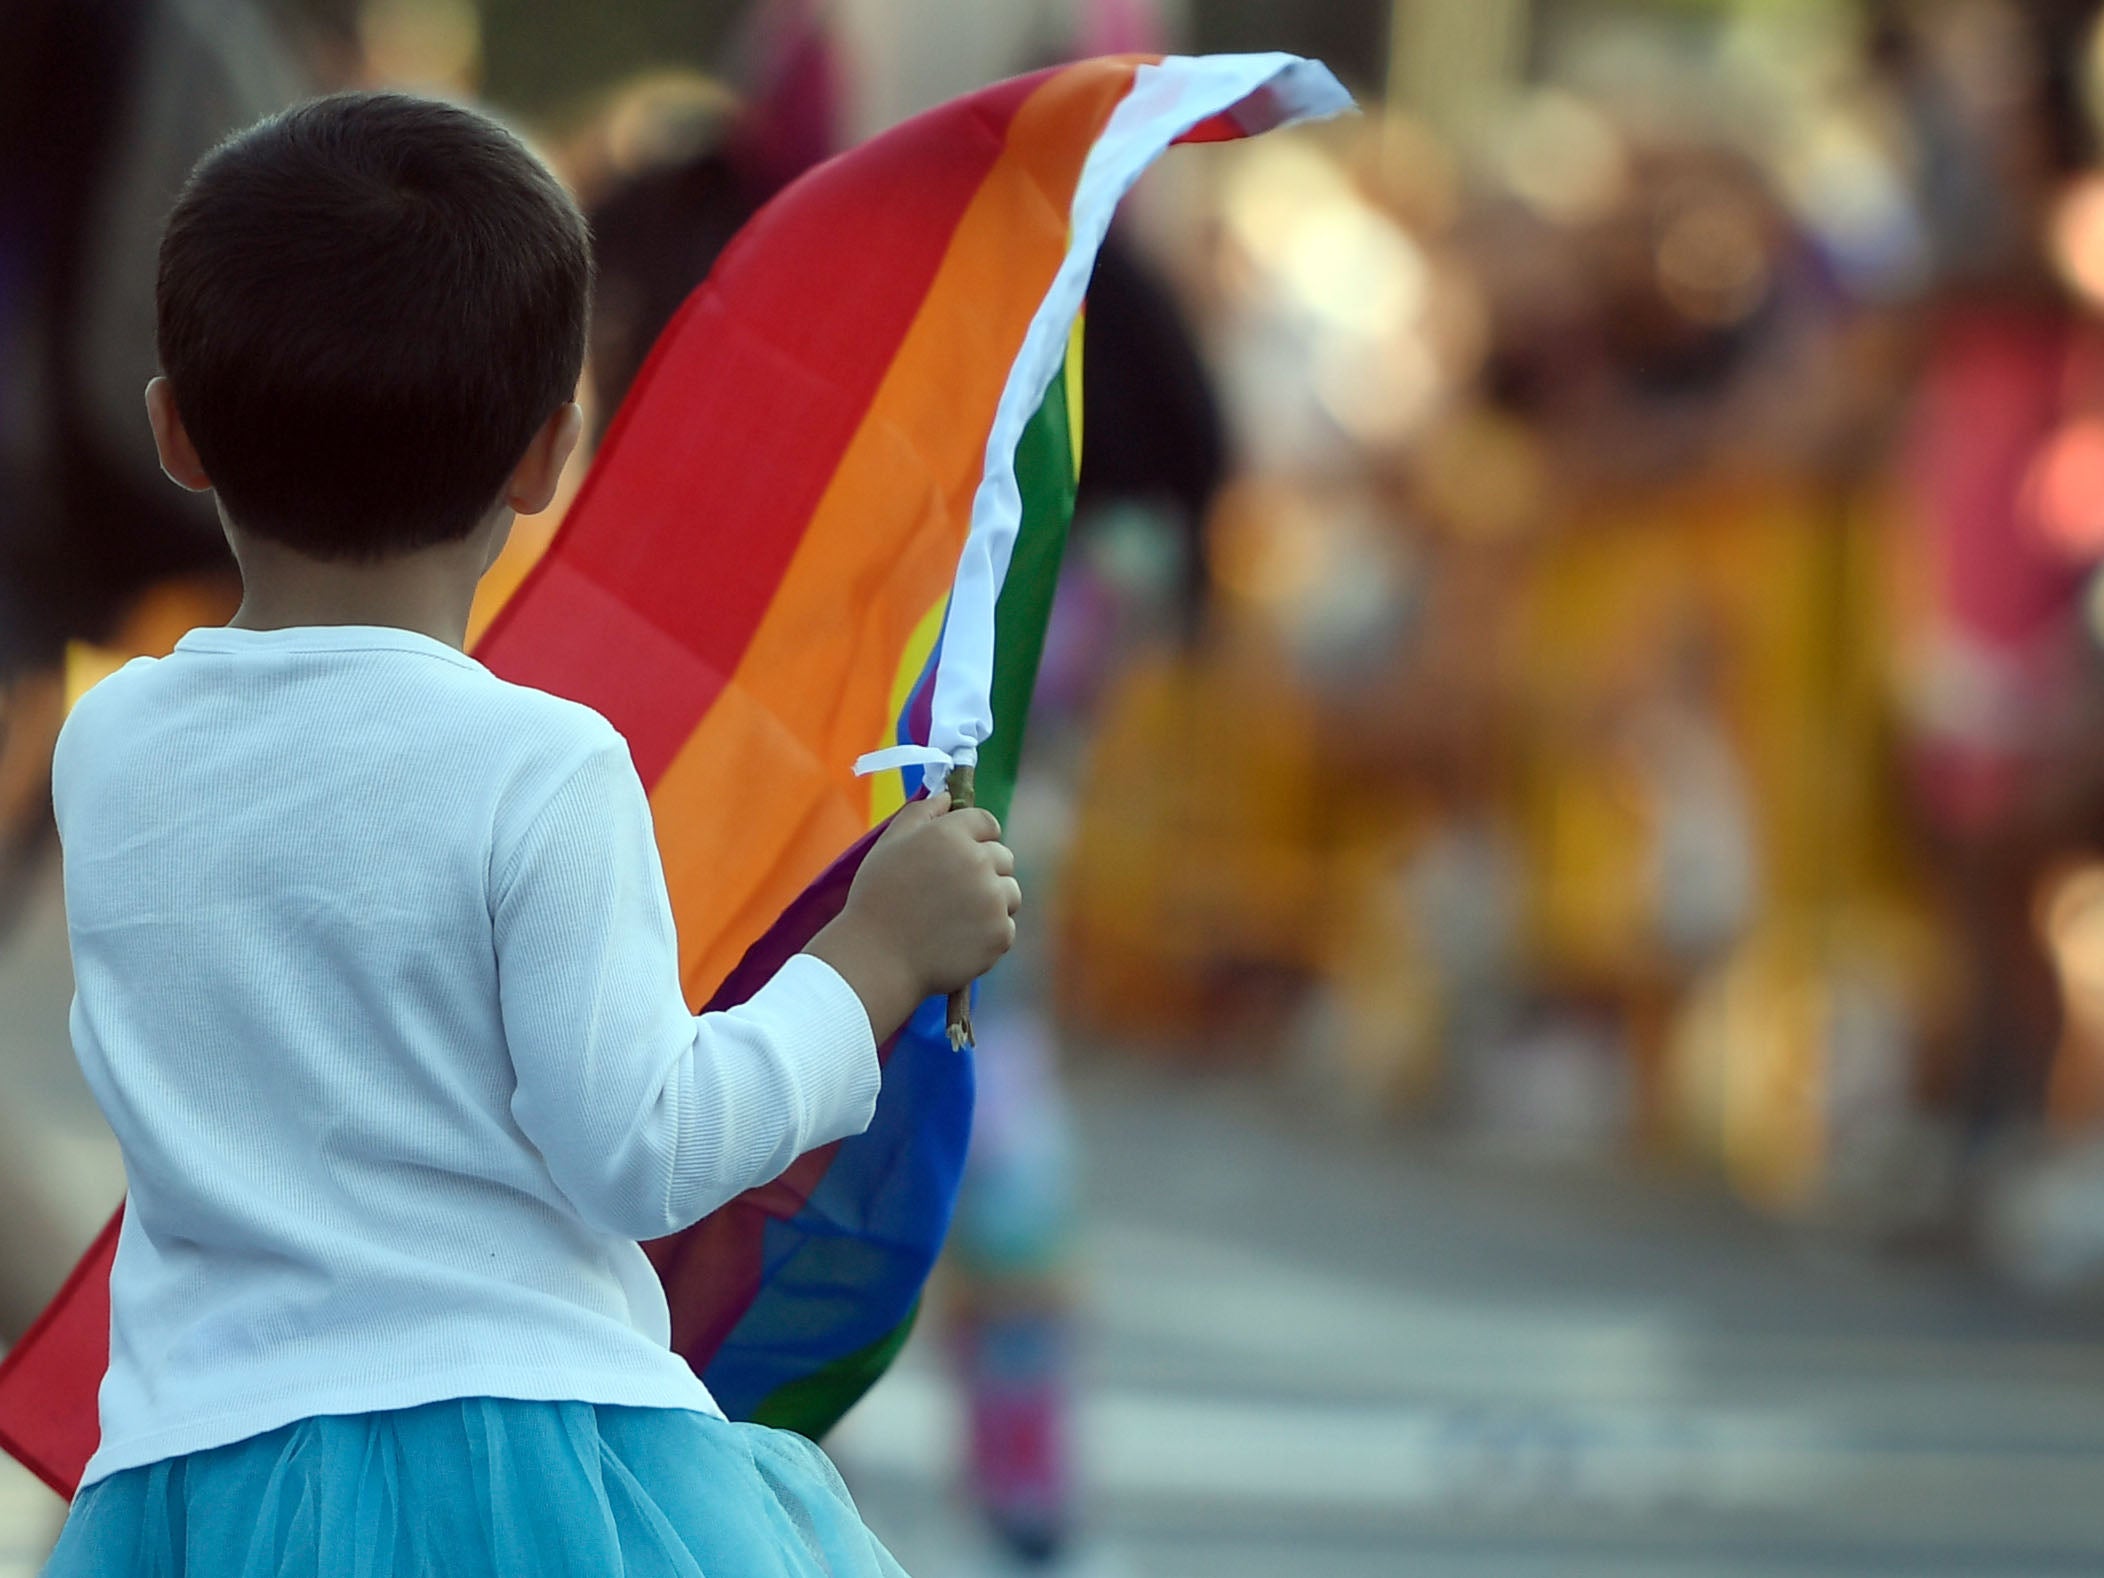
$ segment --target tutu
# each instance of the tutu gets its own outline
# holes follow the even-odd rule
[[[791,1433],[680,1410],[469,1397],[390,1412],[310,1418],[237,1443],[118,1472],[86,1488],[76,1500],[45,1574],[54,1578],[513,1578],[523,1573],[568,1578],[904,1578],[900,1567],[864,1525],[838,1473],[816,1445]]]

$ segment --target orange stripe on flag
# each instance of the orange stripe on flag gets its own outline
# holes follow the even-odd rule
[[[1052,75],[1016,112],[1006,146],[966,210],[926,297],[829,485],[735,674],[653,787],[660,847],[681,928],[682,972],[692,1001],[704,1000],[748,947],[826,864],[864,831],[868,801],[851,774],[855,756],[885,742],[896,667],[915,627],[952,579],[983,467],[986,433],[1029,324],[1069,247],[1068,213],[1085,157],[1112,111],[1129,90],[1137,63],[1093,63]],[[674,808],[737,804],[737,817],[682,818]],[[751,781],[751,763],[777,763],[767,782]],[[707,906],[686,902],[692,892],[707,892]],[[702,914],[717,918],[713,930],[694,923]]]

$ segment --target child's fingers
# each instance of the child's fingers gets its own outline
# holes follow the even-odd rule
[[[1003,843],[995,842],[987,846],[991,856],[993,872],[1002,877],[1014,877],[1016,870],[1016,861],[1013,851]]]
[[[933,820],[946,812],[951,801],[947,791],[922,799],[909,801],[894,815],[883,836],[888,839]]]
[[[988,843],[998,841],[1001,831],[999,822],[991,813],[981,808],[970,807],[949,814],[945,820],[945,825],[959,828],[965,835],[977,842]]]
[[[1011,875],[1002,879],[1002,887],[1004,892],[1007,915],[1012,919],[1018,914],[1022,906],[1022,892],[1019,884]]]

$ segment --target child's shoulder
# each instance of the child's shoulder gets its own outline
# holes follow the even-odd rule
[[[486,710],[511,726],[544,739],[561,750],[587,753],[625,746],[624,739],[607,718],[593,707],[532,686],[504,679],[483,670],[477,687]]]
[[[504,801],[515,808],[543,804],[564,782],[594,763],[607,772],[635,771],[627,740],[606,717],[592,707],[528,685],[484,673],[478,676],[479,730],[488,732],[487,755],[505,784]]]
[[[68,786],[85,776],[91,780],[104,770],[115,749],[137,734],[140,721],[152,717],[158,704],[155,678],[162,661],[148,656],[129,661],[69,698],[68,709],[52,751],[51,784],[55,805],[63,807],[68,797]]]
[[[153,680],[163,661],[153,657],[136,657],[113,670],[69,697],[66,717],[60,731],[58,749],[62,753],[73,743],[140,707],[152,705]],[[75,682],[69,677],[69,691]]]
[[[529,777],[550,771],[561,774],[588,757],[626,749],[625,739],[601,713],[581,703],[497,676],[477,662],[420,668],[414,719],[403,724],[400,695],[388,696],[388,719],[421,735],[423,743],[439,755],[465,753],[485,768],[505,776],[523,770]],[[180,662],[146,656],[132,660],[92,685],[72,702],[54,757],[54,776],[62,772],[67,758],[100,759],[102,745],[129,756],[144,727],[199,720],[199,688]],[[225,697],[207,689],[203,722],[216,724]],[[268,721],[250,718],[248,732],[252,735]],[[312,732],[304,720],[293,732],[303,738]]]

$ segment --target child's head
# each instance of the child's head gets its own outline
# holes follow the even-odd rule
[[[198,164],[175,205],[160,248],[156,347],[176,412],[227,518],[241,531],[320,560],[367,562],[467,538],[492,516],[530,443],[573,397],[584,359],[592,266],[585,222],[557,180],[514,136],[490,120],[457,106],[392,94],[346,93],[300,105],[234,136]]]

